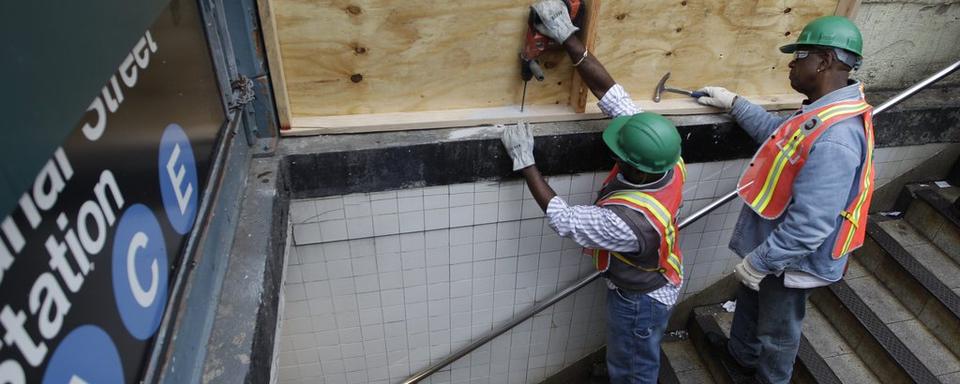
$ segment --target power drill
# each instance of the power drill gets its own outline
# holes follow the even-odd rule
[[[525,37],[525,43],[519,54],[521,67],[521,77],[524,83],[523,93],[521,103],[521,113],[524,107],[527,82],[535,77],[539,81],[544,81],[544,74],[542,69],[537,61],[537,59],[545,50],[558,47],[560,45],[548,37],[540,33],[535,27],[535,25],[541,23],[539,16],[532,7],[529,13],[527,31]],[[573,21],[574,25],[580,26],[580,18],[581,0],[564,0],[570,16]]]

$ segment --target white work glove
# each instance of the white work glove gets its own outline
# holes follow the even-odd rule
[[[532,125],[522,121],[515,125],[507,126],[497,125],[497,128],[503,128],[504,130],[501,140],[507,152],[513,161],[513,170],[516,171],[525,168],[534,164],[535,162],[533,155],[534,140],[531,128]]]
[[[722,87],[707,86],[697,91],[708,95],[700,97],[696,100],[701,104],[711,106],[728,111],[732,109],[735,100],[737,96],[736,94]]]
[[[549,37],[559,43],[563,43],[571,35],[580,29],[573,25],[566,5],[560,0],[540,0],[531,7],[540,17],[542,24],[538,22],[535,26],[539,32]]]
[[[739,281],[754,291],[759,291],[759,285],[760,283],[766,275],[758,271],[749,263],[748,258],[744,258],[739,264],[734,267],[734,272]]]

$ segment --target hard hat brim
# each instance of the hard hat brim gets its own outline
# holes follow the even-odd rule
[[[602,135],[603,140],[607,146],[617,157],[623,161],[628,161],[623,150],[618,143],[619,133],[632,116],[628,115],[624,116],[620,116],[613,119],[604,131]]]
[[[788,44],[780,47],[779,50],[783,53],[787,54],[791,54],[795,52],[798,48],[799,44],[793,43],[792,44]]]

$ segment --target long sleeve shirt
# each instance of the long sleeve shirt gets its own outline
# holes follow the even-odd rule
[[[609,250],[617,252],[635,252],[640,250],[640,243],[637,237],[626,223],[610,209],[592,205],[582,205],[570,206],[557,195],[549,203],[545,213],[549,224],[561,236],[570,238],[583,247]],[[629,95],[618,83],[606,92],[597,105],[609,118],[640,113],[641,111],[633,102]],[[668,306],[675,305],[681,288],[668,283],[647,295]],[[645,185],[635,185],[640,189]]]
[[[793,199],[783,215],[773,220],[765,220],[747,206],[743,208],[731,239],[730,248],[741,257],[745,257],[760,272],[773,274],[786,273],[785,285],[806,288],[828,284],[841,278],[846,262],[846,255],[835,261],[830,254],[842,220],[840,213],[857,194],[860,173],[865,157],[866,142],[862,118],[857,117],[843,120],[832,125],[813,145],[808,158],[793,183]],[[742,128],[755,140],[761,143],[790,117],[839,101],[856,99],[860,97],[859,83],[853,82],[847,86],[825,95],[815,102],[805,105],[792,116],[783,117],[770,113],[738,96],[731,113]]]

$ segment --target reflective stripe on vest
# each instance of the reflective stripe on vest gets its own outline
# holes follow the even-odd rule
[[[874,137],[872,117],[872,107],[863,114],[867,146],[865,160],[860,177],[859,190],[855,198],[847,208],[840,214],[843,218],[838,236],[832,252],[832,258],[837,259],[863,245],[866,229],[866,222],[874,188],[875,172],[873,161]]]
[[[642,192],[634,190],[625,190],[614,192],[598,201],[597,206],[618,205],[627,207],[642,214],[657,231],[660,236],[660,243],[658,247],[658,268],[643,268],[636,265],[627,258],[618,252],[612,252],[605,250],[592,250],[595,266],[600,271],[606,271],[609,267],[611,255],[624,263],[638,269],[649,272],[660,272],[674,285],[679,286],[682,281],[683,272],[682,255],[679,249],[675,215],[682,201],[682,188],[686,174],[685,165],[682,160],[674,168],[674,179],[660,190]],[[605,184],[611,180],[619,170],[615,166]]]
[[[862,245],[865,232],[865,222],[873,190],[874,171],[872,161],[874,140],[872,122],[872,107],[863,100],[861,88],[861,98],[856,100],[833,103],[790,119],[781,125],[767,141],[762,145],[741,177],[738,184],[738,195],[760,216],[767,219],[775,219],[782,215],[792,199],[794,180],[804,165],[814,143],[830,126],[844,119],[862,115],[867,146],[856,197],[841,214],[843,218],[837,241],[832,252],[833,258],[838,258]]]

